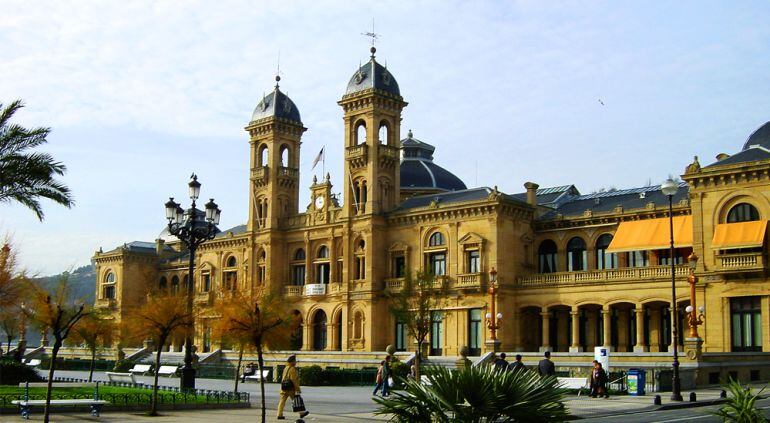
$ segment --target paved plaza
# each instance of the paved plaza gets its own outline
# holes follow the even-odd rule
[[[566,402],[573,415],[587,422],[616,422],[622,414],[623,423],[656,421],[675,422],[680,421],[717,422],[709,413],[716,409],[716,405],[688,408],[666,409],[673,405],[666,394],[662,394],[663,407],[653,405],[653,394],[641,397],[617,396],[607,399],[592,399],[585,396],[569,396]],[[386,421],[387,417],[374,415],[377,407],[371,396],[372,387],[303,387],[303,395],[311,414],[305,418],[305,422],[333,422]],[[163,411],[161,417],[150,419],[139,413],[106,412],[99,419],[89,417],[87,412],[54,414],[52,421],[61,422],[89,421],[116,422],[154,421],[161,422],[182,422],[257,421],[260,413],[259,404],[259,383],[239,384],[239,390],[252,393],[252,409],[173,411]],[[275,383],[268,383],[266,387],[266,396],[268,421],[274,422],[279,386]],[[197,379],[198,388],[217,390],[232,390],[232,382],[218,379]],[[719,389],[699,389],[697,393],[699,404],[719,400]],[[57,371],[55,375],[62,377],[85,378],[88,373],[80,371]],[[159,384],[167,386],[178,386],[179,378],[159,378]],[[22,421],[18,415],[2,415],[0,421]],[[152,383],[152,376],[138,376],[139,382]],[[42,413],[38,411],[32,415],[32,421],[42,421]],[[104,372],[96,372],[95,380],[105,380]],[[761,406],[770,407],[770,400],[762,400]],[[287,421],[292,421],[292,413],[286,411]],[[686,399],[690,392],[684,392]]]

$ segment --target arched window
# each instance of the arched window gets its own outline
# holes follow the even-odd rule
[[[330,273],[329,250],[325,245],[320,247],[317,254],[316,265],[316,283],[321,284],[328,284],[330,281]]]
[[[326,349],[327,341],[327,318],[326,313],[322,310],[318,310],[315,314],[313,318],[313,349],[317,351],[321,351]]]
[[[190,282],[189,277],[186,273],[183,277],[183,284],[185,291],[184,291],[185,293],[189,292],[190,288]]]
[[[366,142],[366,127],[365,122],[361,121],[357,124],[356,129],[356,140],[355,144],[358,145],[365,144]]]
[[[266,252],[262,249],[258,254],[258,262],[257,283],[261,285],[266,281]]]
[[[586,245],[583,239],[579,237],[574,237],[567,243],[567,257],[568,271],[579,271],[586,270],[587,254]]]
[[[227,259],[226,266],[227,269],[223,272],[223,289],[228,290],[235,291],[237,288],[237,260],[235,256],[231,256]]]
[[[107,299],[115,299],[115,280],[116,282],[115,274],[111,271],[105,275],[104,281],[104,285],[102,289],[102,298]]]
[[[177,294],[179,291],[179,277],[175,275],[175,276],[172,277],[171,286],[171,291],[173,294]]]
[[[321,259],[324,258],[328,258],[329,256],[329,251],[327,247],[322,245],[318,251],[318,253],[317,258]]]
[[[304,249],[301,248],[297,250],[294,257],[295,260],[304,260],[306,257]]]
[[[105,275],[105,279],[104,282],[107,283],[114,283],[115,281],[115,275],[113,272],[109,272]]]
[[[429,245],[430,247],[443,246],[445,243],[444,237],[442,233],[440,232],[436,232],[430,236],[429,241]]]
[[[612,269],[617,268],[617,254],[606,252],[613,238],[612,234],[603,234],[597,239],[596,243],[597,265],[597,269]]]
[[[230,256],[227,261],[226,265],[228,266],[226,267],[236,267],[237,265],[237,260],[234,256]]]
[[[290,167],[289,156],[289,149],[286,145],[282,145],[284,146],[281,146],[280,155],[280,159],[281,161],[280,166],[283,167]]]
[[[258,166],[261,167],[268,166],[268,148],[266,145],[262,145],[259,150],[258,161]]]
[[[378,137],[379,139],[379,143],[382,144],[389,144],[389,129],[386,123],[384,121],[380,124]]]
[[[365,242],[364,240],[360,240],[358,243],[358,250],[360,251],[364,251],[365,249]]]
[[[728,213],[726,221],[729,223],[736,223],[741,222],[754,221],[759,220],[759,213],[757,209],[752,205],[747,203],[741,203],[732,207]]]
[[[539,273],[552,273],[557,271],[557,254],[558,250],[554,241],[550,240],[546,240],[541,242],[538,249],[538,253]]]

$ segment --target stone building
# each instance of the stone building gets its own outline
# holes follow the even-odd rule
[[[442,307],[434,311],[429,343],[431,356],[457,356],[466,345],[473,356],[495,349],[536,353],[551,349],[561,364],[589,362],[594,346],[609,346],[619,363],[667,366],[673,342],[681,345],[690,366],[717,369],[697,376],[711,380],[729,371],[752,372],[751,377],[769,378],[754,367],[770,349],[770,285],[767,279],[765,235],[770,208],[770,122],[753,133],[736,155],[721,154],[714,163],[701,167],[697,158],[687,166],[672,202],[675,255],[669,253],[669,199],[655,186],[581,194],[574,185],[544,188],[528,182],[523,193],[508,194],[486,187],[467,188],[460,179],[433,161],[434,146],[402,133],[400,121],[407,104],[391,71],[377,62],[373,48],[371,59],[354,72],[339,103],[344,119],[343,199],[335,196],[328,176],[310,185],[310,204],[299,204],[300,144],[305,131],[297,105],[277,85],[259,101],[246,129],[250,145],[249,220],[243,225],[224,230],[198,250],[193,296],[197,307],[211,307],[219,293],[230,290],[251,290],[262,285],[285,296],[302,319],[302,329],[293,337],[294,349],[308,353],[338,351],[349,354],[381,351],[391,344],[401,351],[415,349],[403,325],[390,315],[384,292],[402,289],[407,271],[429,270],[448,291]],[[118,320],[152,286],[182,292],[188,281],[186,251],[164,231],[155,242],[133,242],[94,256],[98,277],[96,306],[110,309]],[[690,300],[688,256],[700,257],[695,268],[697,305],[706,306],[699,339],[689,339],[685,309]],[[490,308],[489,271],[495,268],[498,276],[497,309],[503,313],[498,346],[490,342],[485,317]],[[196,327],[196,344],[203,353],[227,347],[211,337],[209,318],[201,318]],[[671,313],[671,262],[676,272],[678,315]],[[672,319],[680,321],[679,340],[671,340]],[[744,367],[725,368],[725,361],[746,363]],[[171,350],[181,350],[182,342],[177,339]]]

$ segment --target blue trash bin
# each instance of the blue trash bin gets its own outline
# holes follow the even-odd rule
[[[634,396],[641,396],[645,395],[646,373],[645,369],[635,369],[633,368],[628,370],[627,377],[627,384],[628,394]]]

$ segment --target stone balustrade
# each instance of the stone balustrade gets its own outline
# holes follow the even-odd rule
[[[764,267],[764,259],[762,253],[758,252],[753,253],[735,254],[725,254],[717,256],[717,262],[720,270],[732,270],[730,271],[745,269],[760,269]]]
[[[671,266],[655,266],[653,267],[627,268],[583,271],[536,274],[525,276],[517,279],[517,284],[522,286],[555,285],[588,284],[599,283],[635,281],[648,281],[670,279],[671,275]],[[677,265],[675,268],[676,277],[682,279],[686,278],[689,273],[689,269],[688,265]]]

